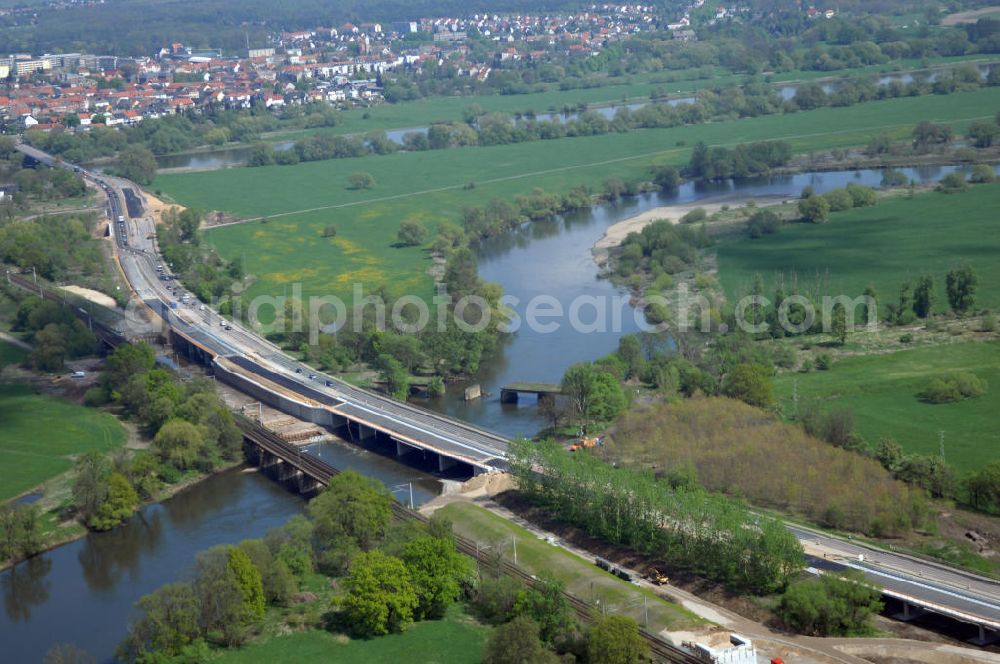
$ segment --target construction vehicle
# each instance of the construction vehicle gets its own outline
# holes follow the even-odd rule
[[[568,450],[571,452],[575,452],[584,449],[588,449],[601,446],[603,445],[603,439],[599,437],[593,437],[589,438],[582,438],[569,446]]]
[[[666,575],[661,573],[655,568],[650,568],[646,574],[646,578],[655,585],[665,585],[669,584],[669,577]]]

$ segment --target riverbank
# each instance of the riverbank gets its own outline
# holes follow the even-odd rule
[[[755,201],[757,208],[780,204],[789,201],[787,196],[777,196],[755,197],[751,195],[735,195],[721,198],[704,200],[695,203],[661,206],[621,220],[608,227],[603,236],[592,246],[592,253],[595,261],[599,267],[606,266],[611,250],[619,246],[633,232],[641,232],[643,228],[657,221],[666,221],[677,224],[687,214],[697,209],[702,209],[710,216],[728,209],[744,206],[750,201]]]
[[[20,563],[53,551],[68,544],[84,538],[97,531],[91,531],[74,518],[57,524],[54,529],[44,533],[46,541],[42,549],[32,556],[17,560],[0,561],[0,573]],[[186,478],[174,484],[166,486],[156,498],[139,504],[134,511],[134,515],[150,506],[162,503],[215,476],[244,466],[245,462],[241,460],[228,462],[209,472]],[[24,497],[38,492],[40,488],[44,489],[47,485],[60,486],[63,493],[68,486],[68,476],[72,471],[29,490],[11,500],[7,504],[13,504]],[[101,532],[111,532],[126,526],[125,522],[110,530]]]

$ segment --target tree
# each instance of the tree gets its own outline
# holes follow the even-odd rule
[[[961,265],[950,270],[946,277],[946,287],[949,306],[958,315],[964,315],[972,308],[975,302],[975,295],[978,283],[978,277],[970,265]]]
[[[668,165],[654,167],[653,174],[653,181],[661,190],[670,192],[676,191],[680,183],[680,175],[678,171],[674,166]]]
[[[378,359],[378,364],[380,368],[379,379],[385,383],[386,390],[390,395],[399,400],[405,401],[409,394],[409,374],[406,368],[399,360],[388,354],[381,354]]]
[[[562,392],[569,398],[583,426],[593,420],[607,421],[617,416],[625,408],[625,397],[617,380],[609,374],[599,370],[591,363],[583,362],[572,365],[565,373],[561,385]]]
[[[196,466],[205,441],[204,431],[199,427],[183,419],[175,418],[169,420],[161,426],[153,441],[153,448],[164,462],[169,463],[180,470],[185,470]]]
[[[151,184],[156,175],[158,166],[155,155],[143,145],[134,144],[120,151],[115,171],[123,177],[142,185]]]
[[[772,371],[764,365],[752,363],[742,363],[736,365],[723,379],[722,392],[729,397],[741,400],[748,404],[767,409],[774,408],[776,403],[773,391]]]
[[[82,455],[76,462],[76,475],[72,489],[74,504],[81,518],[85,523],[89,523],[98,512],[108,495],[108,480],[111,473],[111,466],[107,459],[97,451],[91,451]]]
[[[259,571],[255,568],[246,553],[233,546],[218,546],[198,555],[193,586],[199,608],[199,626],[204,634],[218,631],[227,645],[238,645],[245,642],[254,626],[258,623],[263,615],[263,588]]]
[[[322,232],[322,238],[331,238],[336,237],[337,233],[337,229],[334,225],[330,224],[330,225],[325,226]]]
[[[804,221],[812,223],[824,223],[829,220],[830,205],[826,198],[819,196],[812,196],[798,200],[798,210]]]
[[[140,616],[130,623],[127,637],[119,650],[120,659],[128,661],[135,660],[148,653],[159,653],[165,655],[175,655],[202,635],[199,622],[200,610],[197,597],[190,583],[175,583],[163,586],[142,598],[135,604]]]
[[[966,483],[969,495],[970,503],[979,510],[995,512],[1000,508],[1000,461],[992,461],[980,470],[969,477]]]
[[[539,626],[539,636],[544,642],[552,643],[559,637],[571,631],[574,622],[570,606],[563,592],[565,585],[549,573],[543,571],[533,587],[522,589],[518,594],[512,610],[513,615],[523,615],[532,619]]]
[[[255,621],[263,618],[266,607],[265,597],[261,572],[251,561],[246,552],[237,547],[230,547],[228,551],[228,568],[243,598],[243,610],[249,621]]]
[[[483,662],[487,664],[553,664],[559,661],[554,653],[547,650],[540,638],[538,624],[524,616],[519,616],[508,622],[497,627],[489,637]]]
[[[141,342],[140,343],[119,345],[107,359],[107,368],[102,378],[107,378],[109,386],[122,385],[132,376],[150,371],[155,365],[155,352],[148,344]]]
[[[837,302],[832,309],[831,314],[831,333],[838,341],[840,345],[844,345],[849,331],[846,316],[846,309],[843,303]]]
[[[992,146],[1000,137],[1000,128],[995,122],[978,121],[970,124],[967,131],[967,136],[976,148],[987,148]]]
[[[362,549],[369,549],[382,537],[391,519],[392,496],[380,482],[363,476],[354,471],[348,470],[333,477],[326,489],[309,503],[307,510],[314,523],[315,537],[321,550],[336,540],[346,537]]]
[[[41,550],[43,537],[39,511],[36,505],[20,505],[15,507],[9,506],[0,507],[0,560],[12,561],[34,555]]]
[[[357,172],[349,175],[349,188],[357,190],[370,189],[375,186],[376,183],[374,178],[371,174],[364,172]]]
[[[927,318],[931,313],[934,297],[934,284],[933,275],[929,274],[925,274],[918,278],[916,286],[913,293],[913,310],[916,316],[920,318]]]
[[[447,259],[444,278],[448,294],[455,301],[475,292],[479,284],[478,267],[475,255],[469,248],[463,246],[452,252]]]
[[[420,601],[411,581],[410,573],[403,561],[377,550],[359,554],[352,563],[349,574],[343,583],[346,593],[340,600],[340,606],[347,622],[356,633],[363,636],[374,636],[400,632],[413,621],[415,611],[419,605]]]
[[[118,525],[131,516],[138,502],[138,496],[135,490],[126,478],[118,472],[113,472],[108,476],[106,496],[88,523],[91,528],[101,531],[110,529]]]
[[[824,574],[818,579],[803,581],[791,585],[782,596],[777,613],[789,627],[802,634],[822,636],[849,636],[867,632],[869,617],[883,609],[879,590],[870,584],[860,572],[853,570],[845,570],[835,573]]]
[[[871,324],[877,324],[879,320],[879,316],[878,307],[879,307],[877,290],[873,284],[870,284],[864,289],[863,294],[865,298],[865,303],[863,306],[864,320],[866,325]]]
[[[424,243],[427,235],[427,231],[423,224],[418,221],[406,219],[401,222],[397,237],[400,243],[407,246],[418,246]]]
[[[402,558],[408,569],[419,601],[415,614],[416,619],[438,619],[443,617],[448,606],[458,599],[461,591],[461,582],[470,577],[472,571],[469,560],[458,553],[451,538],[441,538],[430,536],[422,536],[408,542],[404,547]]]
[[[30,364],[37,370],[48,372],[61,371],[68,356],[65,336],[60,326],[54,323],[50,323],[34,334],[32,340],[34,347],[29,357]]]
[[[592,664],[637,664],[648,661],[649,653],[648,643],[643,639],[636,621],[626,616],[609,615],[600,619],[591,629],[588,636],[588,661]]]

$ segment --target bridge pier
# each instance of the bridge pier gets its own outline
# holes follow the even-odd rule
[[[394,439],[393,440],[395,444],[396,456],[400,457],[417,452],[419,450],[411,446],[398,440]]]
[[[300,494],[307,497],[312,496],[320,492],[323,488],[321,483],[314,478],[299,471],[297,478],[297,489]]]
[[[505,389],[501,389],[500,395],[500,399],[501,403],[510,403],[514,404],[518,403],[519,395],[517,391]]]
[[[908,622],[924,615],[928,613],[924,608],[913,606],[909,603],[904,601],[902,604],[903,608],[902,612],[892,615],[896,619],[904,622]]]
[[[537,397],[537,402],[540,407],[544,405],[551,405],[555,403],[555,395],[548,393],[539,393]]]
[[[438,454],[438,468],[439,472],[444,472],[445,470],[454,466],[458,463],[455,459]]]
[[[998,635],[996,631],[988,629],[981,624],[977,626],[979,632],[978,637],[969,640],[969,642],[975,645],[982,647],[991,644],[998,640]]]

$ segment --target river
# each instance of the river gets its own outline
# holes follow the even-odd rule
[[[500,284],[505,294],[522,302],[519,311],[523,319],[525,303],[540,295],[553,297],[567,313],[575,297],[594,296],[606,304],[605,313],[609,323],[605,332],[576,333],[565,317],[557,331],[537,332],[525,326],[508,338],[501,354],[484,362],[470,383],[479,383],[487,397],[473,401],[464,401],[464,389],[468,383],[450,385],[445,397],[425,401],[428,407],[508,435],[532,435],[545,426],[534,397],[524,395],[518,404],[500,404],[499,395],[501,386],[515,382],[559,383],[566,368],[576,362],[595,359],[616,349],[620,336],[638,331],[642,318],[627,302],[627,294],[599,276],[590,250],[614,222],[665,205],[753,197],[798,197],[805,186],[812,186],[818,194],[844,187],[850,182],[879,187],[883,171],[877,170],[819,172],[754,178],[716,183],[685,183],[675,195],[649,194],[549,221],[524,224],[518,231],[485,241],[479,251],[479,269],[482,279]],[[899,169],[918,182],[935,181],[957,169],[952,165]],[[617,330],[610,324],[612,308],[622,310],[621,325]],[[584,324],[595,320],[591,308],[585,307],[579,318]],[[625,303],[620,307],[614,307],[613,298],[617,296]],[[956,167],[966,173],[971,168]]]
[[[0,573],[2,662],[37,663],[54,643],[75,643],[102,661],[109,661],[124,635],[132,605],[140,596],[181,577],[192,567],[196,553],[214,545],[258,537],[303,510],[303,501],[266,477],[253,472],[231,471],[215,476],[162,503],[145,507],[122,528],[72,542]],[[564,320],[556,331],[545,333],[524,327],[508,338],[502,351],[485,362],[472,382],[479,382],[489,395],[471,403],[462,400],[462,385],[451,385],[445,397],[419,403],[511,436],[521,433],[531,436],[544,425],[532,397],[514,405],[499,403],[499,387],[513,381],[558,382],[566,368],[575,362],[594,359],[615,349],[621,335],[637,331],[640,325],[625,293],[599,277],[590,249],[611,224],[657,206],[741,197],[796,196],[808,184],[820,193],[854,182],[878,186],[881,170],[812,173],[698,185],[687,183],[674,195],[650,194],[544,222],[528,223],[515,232],[485,242],[479,251],[481,277],[502,285],[505,293],[523,304],[540,295],[551,296],[567,310],[573,299],[584,294],[611,302],[620,297],[621,326],[587,334],[576,333]],[[329,443],[308,449],[339,468],[353,468],[384,481],[401,501],[408,502],[411,488],[417,505],[440,493],[442,484],[430,474],[347,444]],[[956,167],[901,169],[918,182],[938,179]],[[585,323],[593,320],[593,312],[584,311],[580,317]]]

